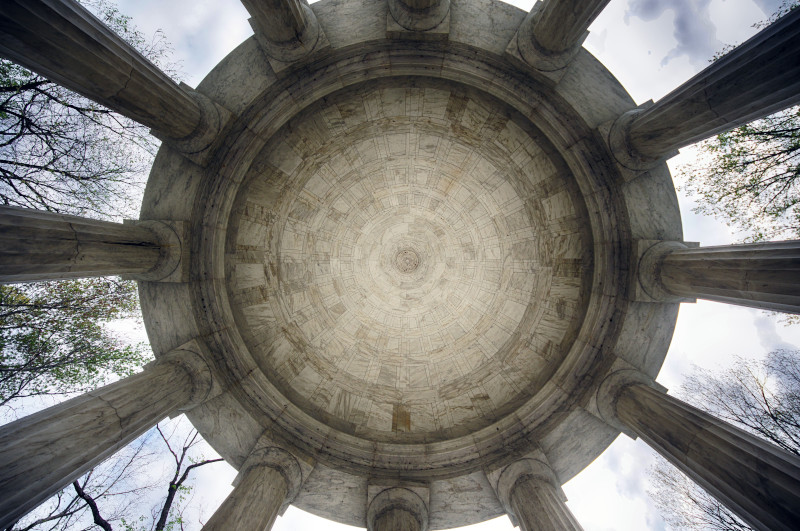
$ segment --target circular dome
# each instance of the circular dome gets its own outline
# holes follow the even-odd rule
[[[214,396],[186,414],[205,439],[229,462],[239,468],[257,444],[282,447],[312,470],[293,503],[303,509],[350,525],[364,526],[368,490],[375,481],[419,485],[429,490],[431,529],[473,524],[504,513],[489,481],[507,464],[544,453],[559,481],[567,481],[600,454],[620,432],[601,418],[594,401],[598,384],[613,370],[632,367],[654,377],[667,353],[678,305],[644,302],[630,296],[638,242],[681,239],[680,216],[666,164],[634,177],[616,164],[607,147],[607,124],[636,105],[608,71],[582,49],[557,81],[530,69],[512,48],[525,13],[496,0],[452,2],[447,31],[419,37],[388,25],[388,3],[356,0],[314,3],[322,45],[307,58],[290,65],[266,59],[255,37],[243,42],[196,89],[236,115],[208,166],[200,168],[166,146],[158,154],[147,187],[140,218],[172,221],[186,228],[190,269],[188,281],[170,283],[140,282],[142,309],[154,351],[163,353],[192,341],[213,367]]]
[[[584,228],[588,224],[574,180],[544,138],[506,105],[482,93],[453,84],[393,79],[390,85],[374,83],[325,98],[288,123],[258,156],[271,162],[239,189],[236,248],[268,249],[258,261],[238,253],[231,255],[229,290],[238,326],[259,368],[285,396],[311,416],[348,434],[384,442],[434,441],[464,435],[495,422],[535,394],[559,366],[580,323],[590,262]],[[251,214],[267,211],[276,215],[259,218]]]

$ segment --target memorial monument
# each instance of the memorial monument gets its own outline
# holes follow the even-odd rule
[[[310,6],[298,0],[243,0],[255,34],[223,59],[195,89],[176,84],[72,0],[5,0],[0,6],[0,54],[150,127],[163,142],[149,177],[139,220],[118,224],[14,208],[0,208],[0,280],[7,282],[118,274],[138,281],[145,325],[157,360],[138,374],[0,428],[0,524],[8,525],[168,415],[184,412],[213,448],[239,471],[233,491],[204,529],[267,529],[289,504],[332,520],[377,531],[447,529],[507,514],[523,530],[581,529],[564,502],[561,486],[604,451],[620,432],[642,439],[757,529],[794,529],[800,518],[800,459],[672,397],[654,381],[668,349],[680,302],[702,299],[800,313],[800,246],[797,241],[709,247],[683,241],[677,198],[665,161],[681,147],[800,102],[800,9],[790,13],[661,99],[638,107],[607,69],[581,47],[587,28],[608,0],[544,0],[527,13],[497,0],[323,0]]]

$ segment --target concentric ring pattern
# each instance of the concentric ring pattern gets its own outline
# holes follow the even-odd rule
[[[510,413],[544,386],[567,352],[580,326],[591,263],[587,225],[576,186],[565,166],[526,120],[487,95],[451,83],[396,79],[390,85],[373,83],[325,98],[293,119],[258,156],[238,197],[229,233],[228,288],[237,324],[257,365],[282,394],[310,415],[336,429],[374,441],[417,442],[442,440],[471,433]]]

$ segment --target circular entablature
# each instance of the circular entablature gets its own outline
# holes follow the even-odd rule
[[[415,443],[442,441],[471,434],[514,412],[545,385],[568,353],[584,314],[591,268],[591,254],[585,209],[576,183],[555,150],[529,122],[497,99],[453,82],[396,78],[389,83],[369,83],[338,92],[316,103],[288,123],[258,155],[259,165],[240,189],[231,221],[234,252],[228,254],[229,296],[238,328],[262,374],[294,405],[331,428],[370,442]]]

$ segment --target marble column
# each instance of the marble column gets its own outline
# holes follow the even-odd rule
[[[121,224],[22,208],[0,206],[0,282],[18,282],[124,274],[138,280],[157,280],[173,271],[181,257],[181,243],[177,234],[165,224],[158,222],[137,222]]]
[[[320,36],[320,29],[315,15],[308,5],[300,0],[240,0],[251,16],[250,24],[261,47],[268,56],[282,62],[291,62],[306,56],[315,48]]]
[[[74,0],[4,0],[0,5],[0,55],[7,58],[150,128],[161,138],[170,140],[174,147],[201,160],[201,152],[211,147],[231,117],[229,112],[186,86],[180,86]]]
[[[408,30],[420,32],[430,30],[436,27],[445,19],[449,12],[450,6],[450,0],[388,0],[389,10],[391,16],[399,25]]]
[[[8,526],[146,431],[169,414],[190,408],[204,400],[211,390],[211,372],[199,354],[187,350],[177,349],[164,355],[137,374],[0,427],[0,529]]]
[[[203,528],[204,531],[225,531],[233,529],[244,531],[263,531],[271,528],[282,508],[297,495],[303,482],[304,475],[300,464],[294,456],[285,450],[277,447],[260,447],[253,452],[244,463],[234,483],[234,489]]]
[[[496,491],[501,502],[511,518],[523,531],[580,531],[582,528],[566,505],[566,497],[549,465],[540,459],[526,458],[515,462],[505,467],[497,480]]]
[[[517,35],[517,45],[520,55],[530,66],[542,71],[555,71],[565,68],[573,58],[588,34],[587,29],[608,3],[610,0],[547,0],[536,4],[519,28]]]
[[[416,493],[409,488],[399,487],[393,487],[380,491],[370,502],[367,509],[367,531],[427,531],[429,526],[429,519],[427,503]]]
[[[648,377],[634,370],[619,370],[608,376],[598,389],[597,402],[601,414],[608,423],[639,437],[755,529],[788,530],[796,529],[800,516],[800,458],[652,387]]]
[[[789,313],[800,313],[800,240],[690,248],[678,242],[661,242],[654,245],[645,252],[639,262],[639,281],[644,290],[656,300],[667,301],[684,298],[698,298]]]
[[[657,161],[678,149],[724,131],[800,103],[800,29],[800,10],[793,10],[777,21],[709,66],[653,105],[630,111],[617,120],[610,131],[609,142],[616,158],[622,165],[635,170],[648,169]]]

